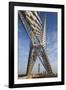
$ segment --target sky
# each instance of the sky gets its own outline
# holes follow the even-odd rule
[[[57,43],[58,45],[57,38],[57,13],[55,12],[40,12],[38,13],[42,23],[42,28],[43,30],[44,20],[44,16],[46,16],[46,52],[49,59],[50,64],[54,73],[57,73],[58,66],[57,61],[58,61],[57,56]],[[25,74],[27,69],[28,59],[30,47],[30,40],[27,33],[26,32],[26,31],[21,21],[19,19],[18,21],[18,74]],[[42,65],[40,60],[39,60],[37,56],[37,59],[34,65],[32,72],[34,73],[38,73],[38,65],[40,62],[40,72],[46,71],[45,70],[45,69]]]

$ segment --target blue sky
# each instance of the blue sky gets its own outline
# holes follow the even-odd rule
[[[50,64],[51,64],[52,69],[54,73],[57,73],[57,66],[58,68],[57,63],[57,43],[58,45],[57,40],[57,13],[53,12],[40,12],[39,14],[42,24],[42,28],[43,26],[44,20],[44,16],[46,16],[46,29],[47,27],[46,34],[46,52],[48,56]],[[21,74],[25,74],[26,72],[28,60],[29,53],[28,53],[30,49],[30,40],[27,34],[23,25],[19,19],[18,26],[18,73]],[[33,72],[34,73],[38,73],[38,65],[40,62],[40,68],[41,72],[45,71],[45,70],[41,63],[39,59],[37,57],[37,59],[34,65]]]

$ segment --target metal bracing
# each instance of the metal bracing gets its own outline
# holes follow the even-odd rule
[[[36,55],[36,51],[34,47],[32,47],[30,52],[29,61],[28,68],[27,69],[28,71],[27,72],[28,78],[32,76],[32,70],[37,57]]]
[[[52,74],[52,70],[51,66],[49,62],[49,60],[46,53],[44,48],[42,47],[41,46],[40,53],[39,51],[41,58],[42,56],[43,64],[43,65],[48,73],[48,74]]]
[[[19,11],[19,15],[23,24],[24,24],[24,26],[27,32],[29,37],[30,37],[31,43],[31,45],[29,55],[28,65],[27,70],[27,74],[28,78],[30,78],[32,73],[32,69],[36,60],[36,59],[38,56],[40,60],[47,72],[47,73],[51,75],[52,74],[53,74],[51,66],[49,62],[49,60],[46,53],[45,48],[43,44],[44,43],[45,45],[45,40],[44,40],[46,36],[45,37],[46,33],[46,16],[44,19],[44,29],[42,33],[41,29],[41,21],[37,13],[38,12],[30,11],[29,12],[29,13],[25,11],[23,12]],[[36,19],[39,24],[40,22],[39,28],[40,26],[39,30],[36,23],[33,22],[37,22],[35,21]],[[32,26],[35,24],[36,27]],[[28,19],[27,17],[28,14]]]
[[[32,69],[33,67],[37,57],[39,57],[40,60],[42,64],[46,70],[49,75],[53,74],[51,67],[49,63],[48,58],[43,47],[41,46],[32,46],[31,50],[30,48],[29,62],[27,70],[29,71],[27,71],[28,79],[30,77],[31,79]],[[37,52],[38,52],[38,53],[37,54]]]
[[[37,36],[32,29],[25,18],[24,17],[22,13],[21,12],[20,10],[19,13],[18,13],[23,24],[28,35],[31,41],[31,42],[33,45],[41,43],[40,42],[39,37],[37,37]],[[37,41],[36,42],[36,43],[33,42]]]

